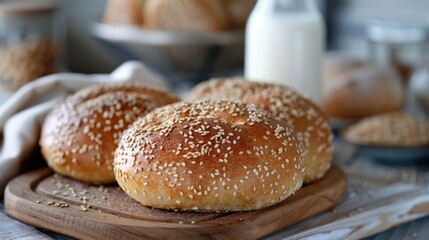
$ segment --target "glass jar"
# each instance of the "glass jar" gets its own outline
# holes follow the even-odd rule
[[[56,67],[57,47],[54,40],[53,21],[56,5],[51,1],[30,0],[32,1],[9,1],[0,3],[0,87],[2,91],[14,91],[29,82],[38,78],[55,72]]]
[[[409,104],[408,109],[411,113],[421,115],[425,115],[425,117],[429,118],[429,56],[419,67],[412,76],[410,81],[409,96]]]
[[[374,20],[367,26],[367,38],[369,42],[369,54],[374,61],[385,67],[392,67],[400,76],[404,83],[407,83],[411,75],[418,66],[422,63],[424,59],[429,53],[429,33],[428,31],[429,25],[423,22],[418,22],[403,20],[404,21],[394,20]]]

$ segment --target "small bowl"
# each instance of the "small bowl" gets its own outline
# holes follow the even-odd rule
[[[407,146],[403,147],[381,146],[361,143],[350,141],[345,138],[343,134],[341,134],[342,140],[349,144],[354,145],[361,154],[372,159],[390,163],[401,164],[407,163],[415,161],[427,160],[429,163],[429,144],[421,146]]]
[[[244,60],[244,31],[231,31],[215,33],[186,32],[154,30],[129,26],[111,25],[96,23],[91,26],[90,31],[93,36],[100,41],[105,48],[120,62],[131,60],[138,60],[143,62],[151,68],[168,79],[173,85],[187,83],[194,84],[215,76],[228,75],[242,71]]]

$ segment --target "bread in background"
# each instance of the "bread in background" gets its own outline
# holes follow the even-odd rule
[[[145,27],[153,29],[205,32],[215,32],[239,29],[244,29],[247,20],[257,0],[108,0],[106,7],[103,22],[107,24],[121,24]]]
[[[255,0],[223,0],[224,2],[224,6],[227,10],[230,17],[230,19],[234,28],[239,29],[244,29],[245,26],[248,18],[255,5],[257,1]]]
[[[229,27],[229,21],[227,13],[223,7],[222,2],[223,1],[215,0],[148,0],[145,8],[144,17],[145,26],[149,28],[160,29],[194,31],[212,31],[214,32],[227,30]]]
[[[353,119],[360,118],[380,113],[399,110],[403,107],[405,100],[405,90],[398,75],[392,70],[380,67],[371,62],[340,56],[330,56],[325,61],[323,80],[323,95],[322,106],[323,110],[330,118],[339,119]]]
[[[143,14],[146,0],[109,0],[106,5],[103,22],[110,24],[120,24],[135,25],[139,25],[139,26],[143,25]]]

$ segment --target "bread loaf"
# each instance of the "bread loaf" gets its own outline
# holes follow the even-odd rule
[[[178,101],[176,97],[166,92],[137,85],[121,84],[113,85],[97,85],[82,90],[71,96],[64,102],[49,113],[44,122],[42,128],[40,143],[42,153],[48,164],[54,171],[72,178],[89,183],[111,183],[115,181],[113,170],[113,155],[123,131],[134,121],[157,107]]]
[[[322,109],[330,118],[341,119],[353,119],[360,118],[380,113],[399,110],[402,108],[405,100],[405,90],[398,75],[392,70],[380,67],[370,62],[342,57],[330,57],[325,62],[325,67],[323,79],[323,92]]]
[[[303,170],[301,147],[294,134],[285,122],[270,117],[267,113],[249,105],[224,101],[205,101],[194,103],[178,103],[159,108],[134,123],[123,135],[115,155],[114,169],[117,181],[122,189],[130,196],[144,205],[162,209],[204,211],[240,211],[258,209],[275,204],[285,199],[301,187],[303,179]]]
[[[227,13],[223,7],[222,1],[216,0],[179,0],[181,1],[173,0],[147,0],[147,2],[144,17],[145,26],[150,28],[157,29],[179,30],[188,31],[207,31],[205,32],[214,31],[222,31],[228,29],[228,25],[229,21]]]
[[[106,5],[103,22],[110,24],[123,24],[140,26],[143,25],[143,16],[145,5],[146,0],[108,0]]]
[[[296,92],[286,87],[279,85],[262,83],[250,81],[240,78],[234,79],[216,79],[205,82],[197,86],[186,96],[186,100],[195,101],[210,99],[225,99],[254,105],[268,112],[289,124],[297,135],[304,147],[303,154],[305,170],[305,176],[304,180],[307,184],[323,177],[330,167],[332,158],[332,140],[333,136],[329,125],[327,119],[322,112],[319,107],[310,100],[302,96]]]
[[[106,5],[103,22],[110,24],[124,24],[147,27],[153,29],[207,32],[215,32],[236,29],[243,29],[252,10],[257,0],[109,0]]]

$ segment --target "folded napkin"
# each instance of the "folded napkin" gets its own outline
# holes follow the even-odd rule
[[[2,139],[0,151],[0,195],[2,195],[7,182],[17,175],[25,164],[29,156],[37,145],[39,140],[40,128],[47,113],[56,105],[61,102],[69,95],[80,89],[96,83],[119,82],[138,82],[150,86],[166,89],[165,81],[160,77],[154,74],[145,67],[142,63],[133,61],[125,63],[109,75],[90,75],[67,73],[61,73],[47,76],[31,82],[24,86],[7,100],[0,108],[0,134],[2,134]]]

